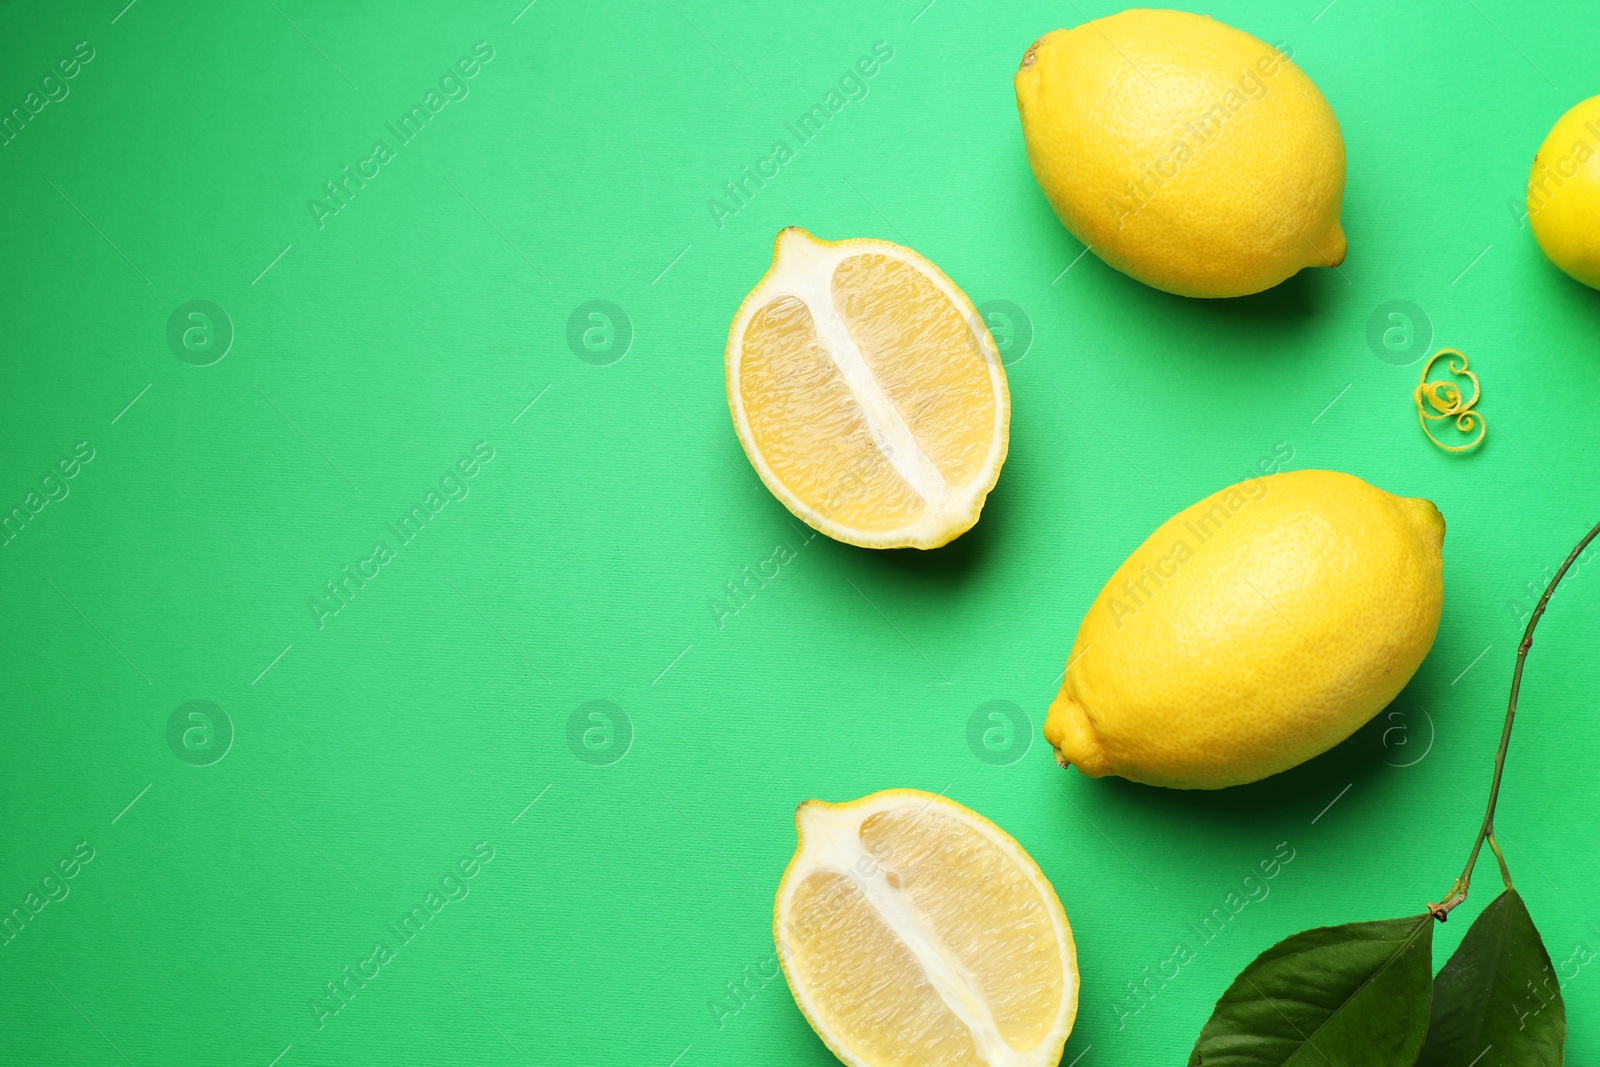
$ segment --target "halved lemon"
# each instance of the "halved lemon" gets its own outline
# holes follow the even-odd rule
[[[772,267],[744,301],[732,323],[726,350],[727,391],[735,429],[752,464],[768,488],[803,522],[837,540],[868,548],[939,547],[973,526],[1006,458],[1010,400],[999,351],[972,303],[937,267],[912,250],[881,240],[820,241],[799,227],[788,227],[776,238]]]
[[[1015,840],[984,817],[949,799],[917,790],[896,788],[839,805],[807,800],[796,812],[799,845],[780,883],[775,904],[774,936],[785,977],[803,1014],[830,1049],[851,1067],[1056,1067],[1073,1024],[1079,996],[1075,944],[1061,902],[1036,864]]]

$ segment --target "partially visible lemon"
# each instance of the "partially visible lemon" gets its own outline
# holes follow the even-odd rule
[[[1059,694],[1049,710],[1043,733],[1061,761],[1092,777],[1113,774],[1157,786],[1212,789],[1251,782],[1293,767],[1344,740],[1394,699],[1416,671],[1433,643],[1441,616],[1443,519],[1431,501],[1391,495],[1347,473],[1308,470],[1252,479],[1209,496],[1163,523],[1111,576],[1080,625]]]
[[[744,300],[731,325],[725,358],[728,399],[738,439],[763,482],[803,522],[837,540],[869,548],[938,548],[975,524],[1007,453],[1010,397],[996,344],[965,294],[934,265],[910,249],[881,240],[821,241],[796,226],[779,233],[770,270]]]
[[[780,963],[800,1009],[830,1050],[854,1067],[1056,1067],[1077,1013],[1078,983],[1075,944],[1059,898],[1036,864],[1015,840],[984,817],[945,797],[916,790],[895,788],[840,805],[808,800],[796,812],[799,844],[777,890],[773,928]]]
[[[1600,289],[1600,95],[1575,105],[1556,122],[1534,158],[1528,185],[1528,214],[1533,232],[1544,253],[1568,275],[1590,287]]]
[[[1065,226],[1109,265],[1160,290],[1195,297],[1237,297],[1270,288],[1307,266],[1338,266],[1347,254],[1339,219],[1345,177],[1345,149],[1335,115],[1316,85],[1283,53],[1256,38],[1208,17],[1175,11],[1138,9],[1050,33],[1030,46],[1013,78],[1028,157],[1046,197]]]

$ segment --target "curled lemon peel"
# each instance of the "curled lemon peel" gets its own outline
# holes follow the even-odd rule
[[[1469,370],[1467,357],[1458,350],[1447,348],[1434,353],[1425,363],[1413,395],[1419,416],[1419,423],[1428,439],[1442,450],[1449,452],[1465,452],[1476,448],[1486,436],[1487,426],[1482,414],[1472,410],[1481,397],[1481,385],[1477,376]],[[1429,423],[1454,418],[1457,431],[1470,435],[1476,433],[1468,442],[1458,445],[1446,444],[1433,435]],[[1429,382],[1428,377],[1431,368],[1440,358],[1446,358],[1449,371],[1453,374],[1470,380],[1472,387],[1471,398],[1464,400],[1460,386],[1454,381],[1443,379]],[[1459,357],[1458,363],[1449,357]]]

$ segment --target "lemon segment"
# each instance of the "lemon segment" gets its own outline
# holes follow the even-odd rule
[[[888,400],[903,417],[919,451],[935,466],[944,487],[965,484],[978,475],[988,460],[993,442],[997,400],[987,365],[979,362],[970,325],[959,309],[916,267],[881,254],[845,258],[836,269],[832,286],[834,302],[875,380],[881,383]],[[961,412],[961,419],[948,418],[950,411]]]
[[[925,1055],[935,1062],[979,1063],[970,1033],[935,989],[915,955],[877,913],[863,892],[843,875],[819,872],[808,877],[799,887],[795,903],[796,923],[811,936],[800,935],[790,948],[795,978],[809,988],[819,1006],[819,1024],[831,1033],[848,1034],[853,1045],[871,1050],[871,1063],[884,1067],[916,1064]],[[893,1004],[886,1004],[882,997],[890,989],[897,991]],[[845,952],[830,951],[837,945],[848,946]],[[906,1035],[917,1035],[914,1045]]]
[[[731,326],[725,357],[729,406],[740,442],[764,483],[799,519],[833,538],[865,547],[938,547],[973,526],[1004,461],[1008,441],[1009,395],[997,348],[969,300],[936,267],[910,249],[878,240],[822,241],[793,226],[778,234],[771,269],[745,300]]]
[[[889,790],[841,805],[809,800],[795,814],[800,844],[778,889],[773,927],[780,962],[800,1008],[824,1042],[852,1067],[920,1067],[927,1064],[980,1067],[1042,1067],[1057,1064],[1077,1010],[1076,950],[1060,901],[1040,870],[1015,841],[985,818],[946,798],[914,790]]]

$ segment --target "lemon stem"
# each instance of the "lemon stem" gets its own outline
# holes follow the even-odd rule
[[[1508,889],[1513,889],[1514,885],[1504,857],[1492,832],[1488,835],[1487,842],[1496,858],[1504,885]]]
[[[1556,572],[1533,610],[1518,648],[1503,729],[1495,761],[1492,785],[1484,818],[1464,869],[1441,904],[1429,904],[1428,911],[1440,922],[1445,921],[1450,911],[1466,899],[1471,877],[1483,845],[1488,840],[1497,859],[1506,887],[1511,888],[1511,878],[1503,856],[1493,839],[1494,817],[1500,792],[1505,762],[1509,746],[1526,658],[1531,647],[1534,632],[1557,586],[1581,553],[1600,533],[1600,525],[1596,525],[1576,545]]]

